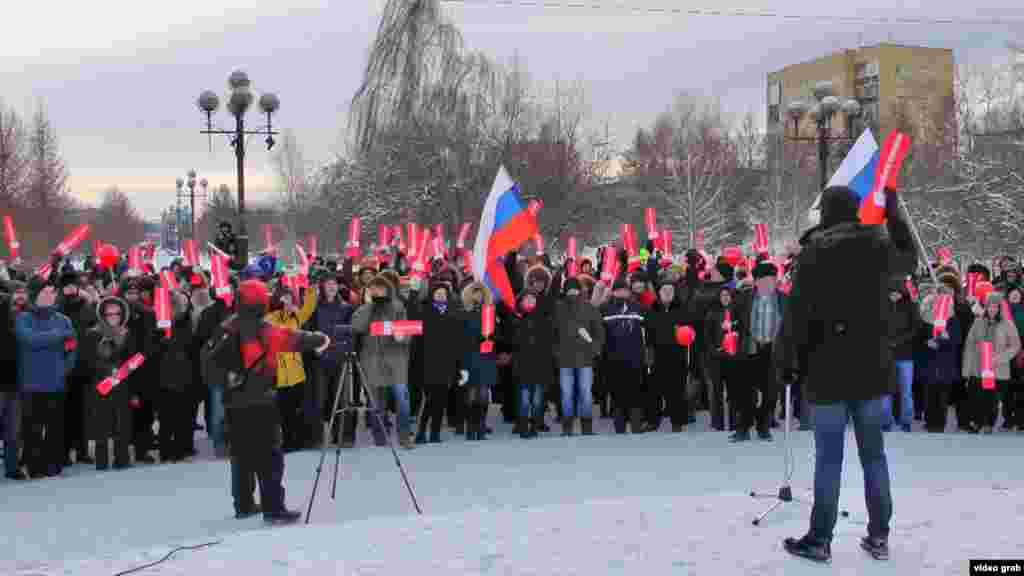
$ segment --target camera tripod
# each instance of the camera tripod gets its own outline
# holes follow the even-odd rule
[[[315,479],[306,514],[305,523],[309,524],[312,509],[335,424],[338,423],[340,435],[343,435],[343,423],[338,421],[338,417],[350,412],[355,412],[359,409],[347,401],[345,406],[340,408],[342,395],[351,391],[355,381],[355,373],[358,369],[361,389],[366,399],[367,410],[377,419],[377,424],[382,431],[384,427],[380,414],[376,409],[374,399],[367,388],[365,373],[355,352],[345,352],[343,364],[332,406],[330,419],[324,431],[320,457],[316,470]],[[385,434],[396,465],[415,509],[418,514],[423,514],[397,452],[390,434]],[[339,441],[335,448],[335,459],[331,495],[331,500],[335,499],[340,464],[341,442]]]

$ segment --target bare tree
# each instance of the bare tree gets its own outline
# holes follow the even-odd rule
[[[20,116],[13,108],[8,108],[0,99],[0,208],[8,210],[19,204],[24,195],[28,174],[28,162],[27,139],[24,126]]]
[[[116,186],[112,186],[104,192],[94,217],[93,228],[93,235],[105,242],[114,244],[122,247],[126,247],[144,240],[144,222],[131,200]]]

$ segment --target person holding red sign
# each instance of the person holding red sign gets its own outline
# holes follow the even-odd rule
[[[398,441],[404,449],[413,449],[414,443],[410,431],[410,400],[408,384],[409,378],[410,337],[401,335],[387,335],[375,336],[370,333],[371,324],[375,322],[394,322],[407,320],[407,310],[398,297],[396,287],[381,274],[373,278],[366,287],[368,301],[357,308],[352,317],[352,329],[354,334],[363,335],[363,343],[360,353],[360,361],[367,379],[366,384],[370,394],[374,396],[371,400],[373,412],[368,415],[375,442],[379,447],[387,444],[386,433],[382,424],[388,397],[387,392],[392,394],[398,409]]]
[[[484,308],[495,305],[490,291],[485,284],[475,281],[464,288],[461,295],[464,310],[462,314],[463,338],[461,367],[459,385],[465,387],[466,425],[466,439],[473,441],[486,439],[486,418],[490,400],[490,393],[497,382],[497,360],[493,345],[496,340],[497,322],[495,317],[490,336],[484,336]],[[487,347],[488,342],[493,346]]]
[[[940,285],[935,295],[925,297],[921,305],[922,319],[926,324],[923,331],[930,336],[927,340],[919,362],[920,375],[925,394],[925,424],[927,432],[940,433],[945,431],[951,390],[960,377],[959,371],[961,346],[963,336],[960,323],[955,313],[954,303],[955,293],[949,286]],[[937,312],[942,298],[946,298],[945,309]]]
[[[127,360],[137,352],[137,338],[130,331],[131,309],[127,302],[117,297],[104,297],[95,308],[100,319],[84,336],[81,349],[81,362],[83,371],[89,375],[91,384],[88,389],[89,420],[91,432],[90,436],[95,442],[95,463],[97,470],[107,470],[110,464],[109,444],[113,439],[114,459],[114,469],[123,469],[131,466],[129,447],[132,441],[134,426],[130,401],[135,393],[131,381],[121,382],[105,395],[98,392],[95,385],[105,378],[109,377]]]
[[[996,422],[999,390],[1009,385],[1010,375],[1010,363],[1021,350],[1021,341],[1016,328],[1011,321],[1003,316],[1004,295],[999,292],[990,292],[985,300],[983,316],[977,319],[973,324],[966,340],[962,368],[962,377],[969,379],[968,391],[973,419],[973,424],[969,430],[973,433],[983,432],[990,435]],[[985,368],[978,347],[980,342],[992,342],[992,366]],[[991,370],[994,374],[994,385],[990,388],[983,384],[984,370]]]

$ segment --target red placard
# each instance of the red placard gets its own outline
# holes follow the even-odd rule
[[[459,232],[457,242],[457,248],[461,250],[465,248],[466,242],[472,226],[472,223],[466,222],[462,224]]]
[[[124,381],[127,377],[144,363],[145,357],[140,353],[136,353],[118,368],[114,375],[103,379],[97,384],[96,388],[101,396],[105,396],[109,394],[111,390]]]
[[[616,268],[618,264],[616,250],[614,246],[606,246],[604,253],[604,260],[602,264],[601,281],[610,284],[614,279],[616,275]]]
[[[768,229],[766,224],[761,223],[754,226],[755,236],[754,251],[759,254],[765,254],[769,252],[769,242]]]
[[[185,239],[183,242],[183,251],[187,266],[194,268],[199,268],[199,260],[197,248],[193,239]]]
[[[952,296],[945,294],[939,294],[935,299],[933,306],[933,317],[932,321],[933,327],[933,337],[937,337],[946,330],[952,307]]]
[[[162,286],[155,289],[154,300],[154,304],[157,321],[157,328],[164,330],[166,335],[171,336],[172,318],[170,296],[170,292]]]
[[[653,240],[659,238],[659,233],[657,229],[656,216],[655,208],[651,207],[645,208],[645,222],[648,238]]]
[[[738,345],[738,335],[733,329],[731,315],[731,311],[726,310],[724,315],[723,324],[723,338],[721,346],[724,352],[728,355],[732,356],[737,353]]]
[[[20,244],[17,239],[12,218],[8,214],[3,217],[4,223],[5,235],[12,261],[13,260],[17,260],[19,257]]]
[[[403,237],[403,229],[401,225],[396,225],[392,228],[391,241],[398,244],[399,251],[405,253],[407,249],[407,245],[405,240]]]
[[[993,364],[993,345],[991,341],[982,341],[978,343],[980,362],[980,371],[982,383],[982,388],[986,390],[993,390],[996,386],[996,381],[995,372]]]
[[[129,248],[128,255],[128,261],[129,269],[140,271],[142,270],[142,247],[137,245]]]
[[[662,243],[662,248],[663,254],[667,257],[671,258],[672,254],[673,246],[673,242],[672,231],[669,229],[665,229],[660,232],[660,235]]]
[[[528,213],[533,217],[536,218],[539,212],[543,205],[540,201],[534,199],[529,201],[527,209]]]
[[[360,242],[361,226],[360,218],[355,217],[351,219],[348,234],[348,240],[346,246],[346,255],[350,258],[357,258],[361,252]]]
[[[370,326],[370,334],[373,336],[419,336],[423,334],[423,323],[420,321],[414,321],[406,320],[404,321],[380,321],[372,322]]]
[[[494,336],[495,320],[495,306],[492,304],[485,304],[481,310],[481,335],[486,338],[490,338]],[[493,340],[489,339],[481,343],[480,348],[480,352],[485,354],[494,352],[494,344]]]
[[[55,250],[56,254],[62,257],[65,256],[81,243],[88,235],[90,231],[90,226],[87,224],[82,224],[74,230],[59,244]]]
[[[380,224],[378,228],[378,240],[377,238],[379,249],[383,250],[390,245],[390,227],[385,224]]]
[[[637,250],[635,242],[635,233],[631,224],[626,223],[621,225],[621,232],[624,250],[631,257],[637,255]]]
[[[408,231],[407,236],[407,240],[409,247],[409,259],[415,259],[418,255],[417,251],[420,245],[419,236],[419,226],[415,223],[408,223],[407,226]]]
[[[699,252],[705,252],[705,234],[703,229],[697,229],[694,235],[694,239],[695,249]]]
[[[874,186],[866,202],[861,205],[859,212],[861,223],[871,225],[879,225],[885,223],[885,206],[886,202],[885,193],[886,188],[896,189],[898,175],[903,162],[909,150],[910,140],[906,135],[898,131],[894,131],[889,134],[883,145],[880,155]]]
[[[544,254],[544,241],[543,237],[539,231],[533,237],[537,254]]]
[[[576,237],[572,236],[568,238],[567,254],[568,258],[573,260],[577,260],[577,241]]]
[[[178,289],[178,285],[174,273],[170,270],[163,270],[160,274],[162,286],[164,289],[173,291]]]

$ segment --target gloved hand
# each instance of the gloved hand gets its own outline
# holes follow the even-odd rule
[[[935,350],[939,349],[939,344],[935,338],[932,338],[927,341],[927,345],[930,349]]]
[[[466,370],[460,370],[459,375],[459,379],[458,386],[464,386],[468,382],[469,376],[469,372]]]

